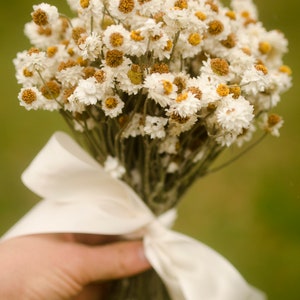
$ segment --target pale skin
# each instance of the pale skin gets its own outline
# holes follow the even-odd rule
[[[111,237],[91,235],[57,234],[43,234],[14,238],[0,243],[0,299],[15,300],[95,300],[105,299],[105,294],[107,290],[107,282],[114,279],[131,276],[143,272],[151,267],[144,255],[142,241],[113,241]]]

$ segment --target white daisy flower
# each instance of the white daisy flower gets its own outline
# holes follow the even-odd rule
[[[168,121],[168,119],[167,118],[151,116],[146,116],[145,122],[145,126],[143,128],[144,133],[148,135],[150,135],[151,139],[155,139],[156,138],[161,139],[165,137],[166,136],[165,127]]]
[[[250,124],[249,128],[245,129],[242,133],[237,136],[235,143],[236,143],[238,147],[242,147],[245,143],[250,141],[252,139],[253,135],[256,130],[256,127],[252,124]]]
[[[136,12],[137,6],[137,2],[134,0],[111,0],[107,3],[109,4],[108,8],[110,15],[119,20],[130,22],[128,21],[132,18],[133,18]]]
[[[132,64],[132,61],[128,58],[124,56],[124,52],[116,49],[112,49],[114,50],[110,50],[106,51],[105,56],[105,60],[102,61],[103,67],[107,69],[107,68],[111,68],[112,72],[113,72],[115,77],[120,73],[124,73],[128,66]]]
[[[170,104],[170,108],[167,110],[167,114],[176,114],[183,118],[192,115],[196,114],[200,109],[202,106],[202,102],[198,98],[197,99],[193,93],[185,91],[182,92],[182,93],[178,95],[176,99]]]
[[[97,82],[95,78],[91,77],[87,79],[80,79],[76,88],[74,92],[74,97],[80,102],[86,105],[90,105],[95,104],[99,101],[102,94],[97,87]]]
[[[30,71],[35,72],[42,72],[48,69],[50,65],[50,61],[45,52],[41,51],[36,51],[38,52],[29,52],[26,57],[26,58],[23,62],[23,67]]]
[[[143,72],[139,66],[140,65],[132,64],[133,65],[129,66],[122,72],[117,75],[116,80],[118,82],[117,86],[123,91],[130,95],[134,94],[135,95],[142,90],[143,86],[143,79],[144,75]]]
[[[171,173],[170,174],[177,172],[179,170],[179,166],[178,163],[177,163],[173,161],[172,162],[171,161],[167,167],[167,173]]]
[[[85,59],[89,59],[90,61],[94,61],[99,58],[100,55],[102,50],[102,45],[101,38],[99,34],[95,32],[92,32],[91,34],[84,39],[84,42],[79,44],[79,49],[80,47],[82,57]]]
[[[238,0],[231,0],[231,6],[236,13],[244,17],[245,18],[251,18],[256,20],[258,16],[257,8],[256,7],[253,2],[253,0],[242,0],[244,1]]]
[[[205,61],[202,62],[202,66],[200,70],[201,76],[205,76],[206,78],[210,78],[210,82],[229,82],[234,79],[235,75],[232,71],[232,69],[229,63],[226,59],[217,57],[215,58],[209,58]]]
[[[240,83],[241,86],[243,91],[247,94],[251,94],[256,95],[260,92],[264,92],[268,87],[270,84],[270,79],[269,72],[266,66],[265,66],[261,64],[256,64],[258,65],[253,65],[249,68],[243,73],[241,82]]]
[[[272,114],[264,113],[263,115],[262,113],[260,124],[259,124],[262,129],[274,136],[279,137],[280,135],[279,129],[283,126],[284,121],[283,120],[280,116],[276,114]]]
[[[130,35],[130,39],[128,43],[127,54],[133,56],[139,57],[145,54],[148,48],[149,40],[147,36],[147,32],[143,32],[140,28],[132,30],[131,29]]]
[[[128,45],[130,38],[130,32],[129,32],[121,25],[110,25],[103,33],[103,37],[102,39],[105,46],[109,49],[117,49],[124,52],[128,51]]]
[[[34,87],[23,87],[20,91],[18,95],[18,98],[20,102],[20,105],[24,107],[28,110],[32,110],[43,109],[45,105],[47,100],[37,88],[33,86]]]
[[[234,143],[236,142],[238,135],[236,132],[225,132],[221,131],[215,138],[216,142],[222,146],[223,147],[229,147]]]
[[[125,174],[126,170],[120,163],[118,159],[109,155],[108,155],[104,163],[104,170],[108,173],[114,178],[120,178]]]
[[[180,1],[168,0],[166,0],[164,4],[164,8],[165,12],[164,17],[163,16],[164,21],[170,29],[172,28],[174,32],[177,32],[182,30],[189,27],[189,20],[190,12],[187,8],[189,7],[179,7],[176,5],[180,5]]]
[[[97,83],[96,83],[99,94],[102,93],[100,98],[103,98],[106,94],[110,93],[113,88],[114,88],[115,84],[114,80],[115,76],[115,75],[112,69],[108,67],[104,67],[100,69],[96,69],[94,75],[92,76],[96,79]]]
[[[138,1],[137,4],[138,4],[137,9],[140,13],[141,15],[150,17],[161,11],[164,4],[161,0],[149,0],[147,1]]]
[[[64,86],[75,86],[83,77],[84,76],[83,67],[78,65],[77,65],[69,67],[65,68],[64,68],[56,73],[55,76],[60,83]]]
[[[139,113],[135,113],[131,119],[130,120],[129,124],[127,124],[125,129],[122,134],[123,139],[124,138],[135,137],[141,135],[142,135],[143,129],[144,120],[143,115]]]
[[[197,31],[187,30],[181,32],[179,37],[178,44],[177,43],[178,48],[177,52],[180,52],[183,58],[193,57],[198,54],[202,51],[203,40],[203,36],[201,32]],[[181,50],[184,49],[184,51]]]
[[[55,23],[58,19],[59,18],[59,14],[57,8],[54,6],[50,5],[46,3],[42,3],[37,5],[33,5],[33,11],[31,14],[34,23],[39,26],[46,26],[49,24]]]
[[[162,107],[165,107],[171,104],[172,100],[174,100],[175,99],[177,95],[176,90],[177,92],[177,86],[173,83],[174,79],[174,75],[170,74],[164,74],[154,73],[150,75],[148,75],[145,79],[144,84],[144,88],[146,88],[148,92],[148,97],[152,99]]]
[[[172,136],[179,136],[180,134],[189,130],[194,126],[197,121],[198,117],[194,115],[187,117],[183,118],[175,114],[174,114],[170,116],[169,120],[169,124],[167,133],[171,135]]]
[[[124,103],[118,95],[110,95],[112,96],[108,96],[103,100],[102,101],[102,108],[106,116],[111,117],[109,118],[114,118],[122,113],[123,107],[124,107]]]
[[[217,108],[215,113],[217,118],[217,121],[223,129],[227,132],[235,132],[238,134],[240,134],[244,128],[245,129],[249,128],[250,124],[254,117],[253,111],[253,107],[245,98],[241,97],[235,99],[230,96],[228,96],[221,101]]]

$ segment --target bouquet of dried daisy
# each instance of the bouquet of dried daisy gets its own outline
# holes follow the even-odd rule
[[[278,136],[283,119],[272,111],[280,99],[280,95],[291,86],[291,69],[282,63],[282,56],[287,50],[287,42],[283,34],[277,30],[267,31],[259,20],[256,8],[251,0],[232,0],[229,8],[217,0],[67,0],[76,15],[70,18],[60,14],[55,6],[44,3],[33,6],[32,21],[26,24],[25,33],[30,40],[33,48],[19,53],[14,61],[17,79],[22,86],[18,97],[22,106],[29,110],[59,111],[72,129],[79,143],[88,150],[103,172],[115,181],[110,190],[93,179],[100,186],[99,193],[109,194],[118,185],[123,189],[123,197],[127,193],[139,199],[134,205],[143,207],[155,222],[155,229],[146,230],[145,221],[142,226],[121,233],[137,237],[139,232],[151,232],[153,236],[164,236],[164,230],[158,231],[158,227],[168,219],[185,192],[196,179],[208,173],[211,165],[223,150],[233,145],[240,146],[250,141],[256,129]],[[146,241],[150,246],[146,253],[155,270],[135,277],[114,282],[110,299],[170,299],[183,300],[206,299],[219,300],[264,299],[261,294],[249,286],[226,261],[204,245],[198,253],[177,247],[182,237],[181,245],[190,242],[189,238],[180,236],[176,242],[168,243],[164,259],[159,259],[151,251],[156,248],[163,252],[163,246],[158,246],[148,237]],[[160,261],[170,259],[168,268]],[[77,146],[68,140],[72,152]],[[181,270],[176,269],[176,264],[185,266]],[[65,140],[66,136],[58,136],[56,140]],[[105,233],[119,233],[108,229]],[[174,248],[176,260],[171,258]],[[190,258],[194,263],[183,263]],[[74,177],[73,189],[77,189]],[[87,173],[81,172],[81,179]]]

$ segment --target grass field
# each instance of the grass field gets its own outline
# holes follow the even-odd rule
[[[188,193],[179,208],[179,218],[176,226],[178,230],[207,243],[225,256],[238,268],[248,281],[266,292],[271,300],[298,300],[300,296],[300,158],[300,124],[299,120],[300,104],[299,98],[300,90],[299,79],[300,47],[299,24],[300,2],[293,0],[278,1],[266,0],[256,0],[260,13],[260,18],[268,29],[278,28],[284,32],[289,40],[290,50],[284,61],[293,68],[294,88],[284,95],[276,111],[284,116],[285,122],[279,139],[269,137],[250,152],[226,168],[199,180]],[[17,52],[30,46],[23,34],[23,24],[29,20],[32,4],[39,3],[31,0],[11,0],[2,2],[0,13],[1,50],[0,61],[1,86],[0,135],[1,139],[0,154],[0,235],[4,232],[33,205],[37,202],[38,198],[25,188],[20,181],[21,173],[55,130],[68,130],[58,114],[46,112],[28,112],[19,106],[17,98],[18,88],[14,75],[12,60]],[[237,154],[237,149],[230,149],[218,160],[217,165]],[[62,8],[64,4],[63,0],[48,1]]]

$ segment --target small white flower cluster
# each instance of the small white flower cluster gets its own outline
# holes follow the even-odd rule
[[[161,164],[167,169],[179,172],[183,166],[190,168],[190,164],[209,159],[210,148],[217,153],[224,147],[249,141],[257,126],[276,135],[282,122],[280,117],[268,117],[270,110],[280,101],[280,95],[291,87],[291,69],[283,64],[282,57],[287,50],[287,41],[282,33],[276,30],[267,31],[258,19],[256,8],[251,0],[232,0],[230,7],[226,7],[218,0],[67,0],[77,16],[69,19],[59,14],[56,7],[44,3],[33,6],[32,21],[25,26],[25,32],[34,47],[19,54],[14,61],[18,82],[23,86],[19,94],[20,104],[28,109],[60,110],[75,128],[85,132],[90,131],[90,136],[106,137],[105,146],[101,146],[98,154],[117,156],[120,162],[124,163],[120,149],[126,149],[124,140],[139,139],[146,141],[138,150],[145,148],[156,149],[150,156],[162,155],[172,158],[162,160]],[[129,164],[128,168],[132,170],[138,166]],[[167,167],[176,163],[178,167]]]

